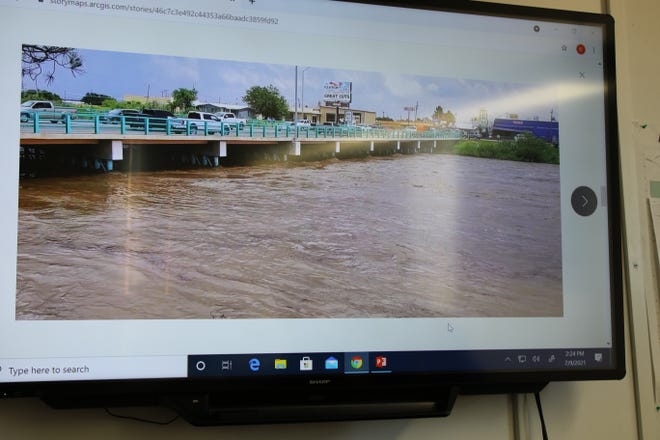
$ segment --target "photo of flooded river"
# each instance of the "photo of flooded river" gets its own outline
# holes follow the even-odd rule
[[[74,177],[27,179],[20,182],[16,318],[20,320],[305,318],[445,317],[562,316],[561,239],[558,165],[523,163],[438,154],[421,154],[383,158],[173,171],[121,173]]]

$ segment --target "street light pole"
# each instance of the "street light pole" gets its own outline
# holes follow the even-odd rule
[[[301,100],[301,106],[303,114],[303,119],[304,117],[304,112],[305,114],[304,105],[304,85],[305,71],[309,69],[311,67],[307,67],[302,70],[302,81]]]
[[[294,98],[294,122],[295,124],[298,120],[298,111],[297,107],[298,99],[298,67],[296,64],[295,69],[295,77]]]

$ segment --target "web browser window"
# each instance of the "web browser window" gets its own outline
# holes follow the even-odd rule
[[[552,370],[556,356],[569,368],[608,366],[613,336],[609,233],[603,32],[599,26],[395,8],[330,1],[198,1],[192,6],[173,1],[1,0],[0,126],[6,153],[0,164],[0,234],[0,382],[20,381],[179,377],[212,373],[205,367],[212,361],[235,373],[332,370],[341,373],[391,372],[413,352],[459,352],[455,369],[481,367],[466,364],[466,352],[497,352],[497,369],[534,367],[533,359]]]

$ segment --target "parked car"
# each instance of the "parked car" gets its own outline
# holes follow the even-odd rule
[[[103,123],[117,124],[121,122],[121,117],[132,116],[139,116],[141,112],[139,110],[131,109],[114,109],[99,117],[100,121]]]
[[[293,125],[299,127],[310,127],[312,126],[311,122],[307,119],[301,119],[299,120],[294,122]]]
[[[169,120],[170,130],[176,133],[181,133],[186,131],[186,121],[177,117],[169,111],[157,109],[144,109],[143,111],[135,115],[126,116],[126,123],[132,128],[138,128],[143,129],[147,120],[149,121],[149,129],[155,131],[165,131]]]
[[[475,129],[468,131],[466,137],[469,139],[473,139],[477,140],[481,139],[481,134],[479,130],[478,129]]]

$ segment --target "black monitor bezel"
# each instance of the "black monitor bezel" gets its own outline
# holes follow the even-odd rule
[[[621,220],[622,213],[616,93],[614,36],[614,21],[610,15],[468,1],[444,1],[440,4],[431,0],[393,1],[337,0],[346,3],[419,9],[491,16],[597,25],[603,28],[604,75],[606,88],[605,109],[609,236],[612,332],[612,368],[579,370],[514,370],[506,372],[484,370],[479,372],[427,373],[382,375],[338,376],[313,375],[280,377],[191,379],[181,378],[6,383],[0,384],[0,396],[40,396],[54,402],[54,396],[64,397],[59,406],[113,406],[117,404],[145,404],[162,403],[164,396],[194,395],[233,391],[242,392],[258,390],[270,396],[283,391],[299,393],[303,401],[310,394],[321,392],[335,396],[343,394],[350,403],[352,389],[370,390],[376,394],[381,391],[390,395],[400,393],[401,397],[409,398],[403,390],[418,387],[442,387],[456,389],[458,393],[522,392],[537,389],[547,382],[618,379],[625,376],[623,281]],[[319,379],[329,379],[327,383],[319,387]]]

